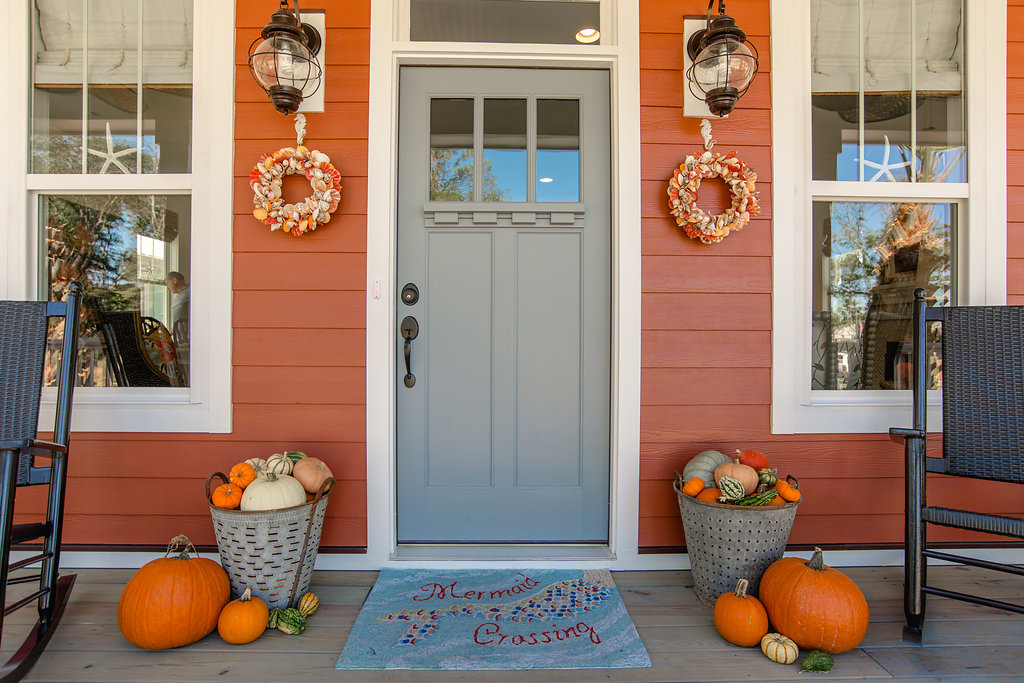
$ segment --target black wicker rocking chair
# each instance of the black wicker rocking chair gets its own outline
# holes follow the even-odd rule
[[[1024,484],[1024,306],[928,307],[924,289],[916,289],[913,304],[913,428],[890,428],[892,440],[905,442],[906,482],[905,535],[905,617],[904,640],[921,643],[925,612],[925,596],[930,594],[1024,614],[1024,606],[927,585],[927,565],[929,558],[1024,576],[1024,568],[930,549],[926,537],[926,526],[931,524],[1024,539],[1024,518],[931,506],[926,503],[926,474],[932,473]],[[928,366],[927,334],[929,323],[941,324],[942,457],[926,457]]]
[[[62,532],[72,401],[78,363],[77,346],[82,287],[79,282],[72,282],[65,302],[0,301],[0,466],[2,470],[2,489],[0,493],[0,587],[0,635],[4,620],[12,611],[35,603],[39,618],[21,645],[0,670],[0,681],[20,681],[42,653],[61,619],[76,575],[59,576],[59,557]],[[64,338],[59,362],[57,404],[53,442],[44,442],[36,438],[47,345],[48,317],[64,317]],[[13,517],[16,491],[19,487],[48,484],[49,492],[44,521],[14,524]],[[39,552],[15,562],[9,561],[12,545],[40,540]],[[7,586],[36,583],[39,587],[7,605]],[[12,575],[20,569],[34,570],[37,565],[39,573]]]

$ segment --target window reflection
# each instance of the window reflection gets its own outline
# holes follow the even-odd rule
[[[434,201],[472,201],[474,192],[473,179],[473,138],[474,100],[467,98],[433,98],[430,102],[430,147],[429,200]]]
[[[812,389],[853,390],[910,389],[909,365],[912,324],[913,291],[920,286],[939,305],[955,304],[952,244],[957,221],[956,204],[904,202],[892,203],[815,201],[813,209],[816,245],[814,263],[817,280],[813,295]]]
[[[68,282],[78,280],[84,283],[83,324],[80,346],[80,386],[188,386],[190,343],[188,327],[190,259],[190,197],[170,195],[50,195],[40,198],[41,228],[47,251],[45,294],[51,301],[61,300]],[[61,330],[51,335],[51,353],[59,352]],[[174,289],[167,281],[167,275],[177,272],[183,285]]]
[[[536,193],[537,201],[579,202],[580,198],[579,101],[574,99],[537,99],[537,172]]]
[[[527,103],[526,99],[499,99],[489,98],[484,100],[483,173],[483,201],[527,201]]]

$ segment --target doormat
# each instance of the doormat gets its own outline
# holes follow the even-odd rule
[[[564,669],[651,667],[650,659],[608,570],[444,570],[384,568],[356,619],[355,625],[336,664],[337,669],[480,670]]]

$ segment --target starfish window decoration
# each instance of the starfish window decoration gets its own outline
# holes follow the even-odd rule
[[[116,166],[124,175],[133,173],[120,161],[120,157],[128,155],[134,155],[140,149],[137,147],[127,148],[115,152],[109,121],[106,124],[106,151],[90,149],[87,150],[89,154],[93,154],[103,159],[104,162],[99,173],[102,174],[107,173],[108,168],[112,165]]]
[[[884,142],[882,162],[878,163],[864,159],[862,165],[876,169],[878,170],[875,174],[868,182],[875,182],[884,175],[888,181],[896,182],[896,179],[891,172],[897,170],[905,167],[909,168],[911,163],[909,160],[898,163],[890,163],[889,159],[891,150],[889,139],[887,135],[884,138]]]

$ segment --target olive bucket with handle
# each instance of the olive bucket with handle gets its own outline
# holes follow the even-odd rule
[[[673,487],[677,495],[691,567],[695,593],[704,605],[712,607],[723,593],[734,590],[739,579],[744,578],[748,581],[748,594],[756,596],[762,575],[769,565],[783,556],[799,502],[768,506],[742,506],[702,501],[682,493],[682,477],[677,472]]]

